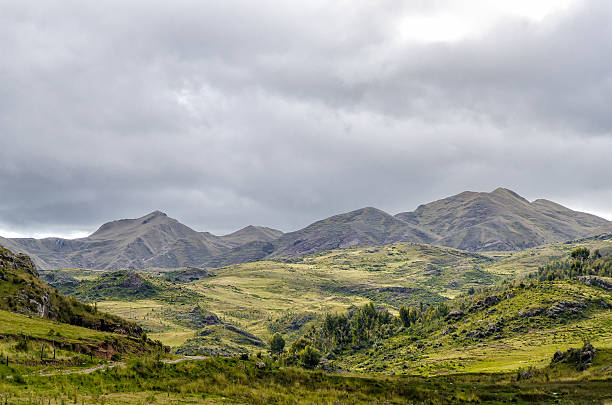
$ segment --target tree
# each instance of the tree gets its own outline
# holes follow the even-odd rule
[[[300,359],[300,363],[304,368],[311,369],[315,368],[319,364],[321,357],[321,355],[319,351],[309,345],[307,345],[300,353],[299,357]]]
[[[283,352],[284,350],[285,345],[285,341],[282,336],[278,333],[275,333],[272,338],[270,342],[270,352],[273,354],[279,354]]]
[[[411,322],[409,309],[404,306],[401,306],[399,313],[400,318],[404,326],[406,327],[410,326]]]
[[[584,247],[580,247],[573,250],[570,254],[571,257],[580,261],[583,262],[589,258],[590,254],[590,250]]]

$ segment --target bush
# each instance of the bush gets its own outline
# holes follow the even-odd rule
[[[299,354],[300,361],[300,365],[305,368],[309,369],[313,369],[319,364],[321,357],[320,352],[309,345],[307,345]]]
[[[279,354],[283,352],[284,350],[285,345],[285,341],[281,335],[279,333],[275,333],[270,342],[270,352],[273,354]]]

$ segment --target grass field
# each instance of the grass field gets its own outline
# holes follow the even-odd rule
[[[321,372],[279,367],[272,364],[260,370],[254,360],[218,359],[166,364],[152,360],[137,360],[129,362],[126,368],[120,367],[88,374],[53,375],[48,377],[28,376],[17,379],[0,378],[0,395],[6,396],[8,404],[106,404],[160,404],[167,403],[200,404],[248,403],[254,404],[375,404],[520,403],[606,403],[612,400],[608,377],[595,371],[587,375],[565,368],[553,369],[547,368],[537,372],[527,379],[517,379],[516,373],[480,374],[465,374],[424,378],[415,376],[362,376],[330,374]],[[602,366],[597,359],[594,368],[598,370]],[[0,365],[0,376],[6,370]]]

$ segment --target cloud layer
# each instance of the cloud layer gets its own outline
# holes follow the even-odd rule
[[[465,190],[491,190],[498,186],[510,187],[528,198],[544,197],[581,209],[612,217],[612,163],[612,116],[609,112],[612,90],[612,6],[606,1],[580,2],[532,19],[517,14],[492,13],[483,25],[441,42],[418,37],[447,29],[443,25],[425,28],[414,21],[444,22],[436,17],[458,9],[455,1],[413,2],[400,7],[396,1],[305,2],[229,1],[218,2],[104,1],[5,2],[0,21],[0,230],[24,233],[91,231],[104,220],[139,216],[158,208],[198,229],[222,233],[253,223],[291,230],[328,215],[370,205],[394,212],[413,210],[418,204]]]

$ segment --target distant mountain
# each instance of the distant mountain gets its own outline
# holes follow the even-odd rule
[[[407,223],[381,210],[369,206],[352,212],[336,215],[314,223],[300,230],[286,234],[274,242],[275,249],[271,256],[276,257],[290,257],[314,253],[326,250],[355,246],[366,246],[387,244],[401,241],[406,242],[431,242],[437,239],[435,235],[417,225]]]
[[[268,242],[277,239],[283,235],[283,232],[275,229],[259,226],[250,225],[230,234],[221,237],[222,240],[226,242],[237,246],[252,242]]]
[[[419,206],[415,211],[397,214],[396,218],[430,231],[439,236],[433,243],[470,251],[492,250],[519,250],[542,244],[569,240],[593,234],[597,228],[611,225],[609,221],[590,214],[574,211],[553,202],[541,199],[530,202],[509,189],[499,188],[491,192],[465,192],[427,204]]]
[[[23,238],[1,239],[0,244],[19,252],[25,253],[31,256],[37,267],[44,269],[75,268],[118,269],[136,269],[153,267],[174,268],[189,266],[197,266],[240,245],[241,240],[254,241],[261,240],[266,241],[283,232],[261,227],[248,227],[229,235],[221,237],[207,232],[197,232],[158,210],[137,219],[124,219],[106,223],[90,236],[77,239],[48,238],[42,239]]]
[[[70,268],[123,269],[198,267],[215,267],[269,258],[289,258],[343,247],[380,245],[398,242],[414,242],[435,244],[471,251],[500,250],[519,250],[543,244],[577,239],[612,230],[612,223],[596,216],[571,210],[553,202],[541,199],[530,202],[509,189],[499,188],[491,192],[466,192],[420,206],[413,212],[400,213],[394,216],[375,208],[368,207],[326,218],[297,231],[284,234],[280,231],[265,227],[249,226],[228,235],[216,236],[207,232],[198,232],[158,211],[136,219],[125,219],[106,223],[91,235],[85,238],[70,240],[58,238],[34,239],[0,239],[0,244],[15,251],[28,254],[40,269]]]

